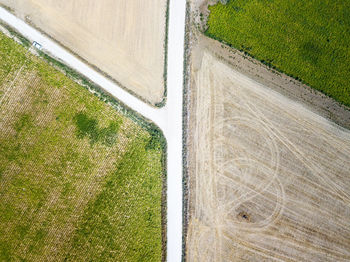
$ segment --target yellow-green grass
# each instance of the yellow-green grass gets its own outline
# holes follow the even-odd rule
[[[206,34],[211,37],[215,38],[247,53],[268,65],[291,76],[332,97],[345,105],[350,106],[350,82],[348,78],[350,70],[350,1],[338,0],[310,0],[306,1],[292,0],[231,0],[225,5],[220,3],[209,7],[210,12]]]
[[[163,152],[157,137],[108,105],[41,59],[31,54],[22,46],[0,32],[0,243],[0,261],[161,261],[163,253],[162,230]]]

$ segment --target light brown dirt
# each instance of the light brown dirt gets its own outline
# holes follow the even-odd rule
[[[67,1],[47,0],[0,0],[0,3],[13,9],[16,15],[29,22],[65,46],[79,56],[105,73],[132,92],[153,104],[162,102],[164,94],[164,70],[165,54],[164,49],[167,0],[98,0],[71,0]]]
[[[220,61],[209,49],[201,48],[192,53],[192,104],[190,126],[190,167],[189,171],[190,193],[190,215],[186,251],[187,261],[350,261],[350,132],[332,123],[310,110],[303,104],[290,99],[240,73],[227,64]]]
[[[237,50],[224,45],[217,41],[201,35],[197,35],[198,39],[198,45],[197,49],[210,49],[216,57],[228,63],[233,69],[266,86],[273,90],[278,92],[285,96],[301,103],[309,109],[317,114],[322,116],[343,127],[350,129],[350,108],[342,105],[333,99],[310,87],[282,73],[276,71],[264,65],[260,62],[252,58]]]

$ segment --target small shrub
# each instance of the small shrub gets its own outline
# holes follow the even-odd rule
[[[88,137],[92,146],[94,143],[100,142],[106,146],[110,146],[114,145],[116,141],[119,128],[122,122],[120,121],[111,122],[108,127],[104,128],[99,128],[97,119],[92,118],[88,116],[84,113],[80,112],[74,118],[77,129],[77,137],[80,138]]]

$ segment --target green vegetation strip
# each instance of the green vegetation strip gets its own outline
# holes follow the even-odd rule
[[[206,34],[231,46],[245,52],[273,68],[283,72],[305,83],[344,104],[350,107],[350,82],[348,78],[350,70],[350,1],[336,0],[311,0],[307,1],[291,0],[231,0],[225,5],[220,3],[209,7],[210,12]]]
[[[30,53],[22,46],[0,33],[0,245],[0,261],[160,261],[163,255],[162,196],[164,176],[163,168],[165,142],[160,133],[153,125],[143,121],[137,116],[133,116],[133,121],[128,117],[132,115],[127,109],[126,114],[119,112],[105,102],[114,102],[107,96],[96,96],[66,76],[67,71],[61,72],[50,66],[46,62]],[[84,84],[91,84],[86,79]]]

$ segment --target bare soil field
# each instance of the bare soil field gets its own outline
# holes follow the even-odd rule
[[[233,67],[219,59],[207,48],[199,47],[192,54],[191,97],[189,147],[189,208],[190,212],[186,245],[186,257],[189,261],[350,261],[350,132],[326,119],[312,111],[300,101],[297,102],[238,72]]]
[[[101,70],[120,84],[133,93],[154,105],[163,101],[165,90],[164,72],[165,68],[166,11],[167,7],[167,0],[130,0],[101,0],[97,1],[91,0],[72,0],[68,1],[42,0],[0,0],[0,4],[4,5],[12,9],[17,16],[30,23],[62,44],[86,61]]]

